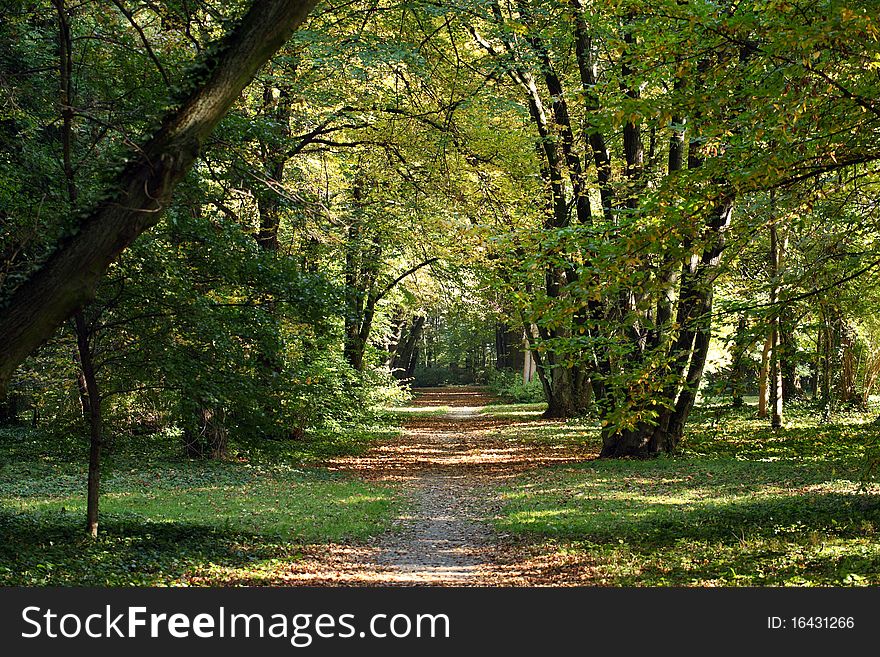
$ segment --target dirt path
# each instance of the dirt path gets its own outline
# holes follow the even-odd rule
[[[422,390],[412,405],[424,408],[438,407],[438,415],[411,417],[398,439],[378,445],[363,456],[339,459],[329,464],[331,469],[355,474],[369,480],[398,483],[410,493],[406,513],[397,520],[398,527],[366,547],[323,545],[319,553],[309,554],[291,574],[287,582],[314,585],[418,585],[489,586],[552,583],[552,565],[541,562],[541,557],[495,533],[491,524],[500,507],[493,490],[504,481],[525,470],[557,463],[579,461],[593,456],[571,447],[566,448],[531,445],[501,437],[499,432],[516,423],[546,424],[534,417],[497,419],[480,413],[481,408],[495,400],[483,390],[474,388],[440,388]]]
[[[479,407],[491,400],[481,397],[471,397],[469,393],[445,393],[444,405],[451,407],[443,419],[453,421],[422,426],[420,431],[407,429],[415,434],[416,444],[411,446],[418,456],[409,464],[414,466],[409,476],[412,495],[410,513],[401,520],[401,532],[383,537],[376,563],[386,567],[396,582],[413,584],[470,583],[482,577],[489,564],[488,551],[494,540],[485,519],[488,510],[475,493],[482,481],[461,468],[451,467],[466,458],[469,451],[465,431],[459,432],[459,426],[472,427],[478,418]],[[433,403],[440,392],[423,398],[423,403]],[[471,405],[459,406],[455,402],[463,402]]]

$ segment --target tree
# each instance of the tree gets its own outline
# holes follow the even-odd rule
[[[134,239],[157,222],[175,187],[194,163],[208,136],[258,70],[303,22],[317,0],[255,0],[236,28],[213,48],[200,67],[189,73],[185,98],[162,118],[162,126],[128,160],[110,188],[107,197],[78,221],[75,229],[58,243],[52,252],[25,280],[3,294],[3,313],[0,319],[0,339],[6,346],[0,358],[0,397],[4,396],[11,374],[27,355],[48,338],[61,322],[90,299],[107,268]]]
[[[664,3],[660,8],[627,1],[601,11],[579,2],[532,1],[503,4],[490,1],[472,10],[471,37],[487,56],[481,63],[498,90],[505,77],[517,91],[536,136],[530,151],[537,160],[544,192],[536,223],[505,240],[497,252],[505,288],[523,310],[523,325],[535,324],[539,370],[549,402],[548,415],[580,413],[586,381],[595,384],[597,411],[603,421],[604,456],[647,456],[676,449],[701,385],[716,314],[715,288],[739,246],[763,219],[748,215],[734,224],[734,202],[746,206],[752,196],[818,182],[824,174],[878,158],[876,147],[862,137],[875,128],[878,112],[872,97],[877,83],[863,72],[875,49],[866,12],[815,7],[804,17],[787,5],[768,12],[750,5]],[[841,140],[834,123],[859,126],[857,139]],[[777,349],[778,370],[794,377],[784,349]],[[847,48],[845,33],[862,45],[860,49]],[[831,71],[846,72],[845,82]]]

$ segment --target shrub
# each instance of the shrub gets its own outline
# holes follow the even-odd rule
[[[537,377],[527,383],[523,383],[520,373],[504,370],[496,370],[489,373],[488,383],[492,390],[500,397],[508,401],[516,403],[537,403],[546,401],[541,383]]]

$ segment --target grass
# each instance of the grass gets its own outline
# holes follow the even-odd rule
[[[443,416],[449,413],[449,406],[414,406],[412,407],[389,407],[385,410],[391,418],[398,420],[404,420],[408,418],[421,417]]]
[[[811,406],[790,409],[785,429],[774,432],[747,407],[735,410],[707,403],[695,410],[679,456],[648,461],[624,460],[593,461],[529,472],[497,492],[504,504],[497,528],[551,553],[591,583],[617,586],[880,585],[880,486],[866,478],[865,464],[880,439],[880,428],[869,414],[839,414],[826,424]],[[83,537],[86,441],[72,434],[52,435],[20,428],[0,430],[0,585],[177,586],[275,582],[313,546],[336,542],[361,542],[388,529],[400,506],[398,490],[333,474],[313,465],[332,455],[360,453],[393,429],[335,432],[296,441],[262,441],[244,445],[226,461],[195,461],[178,457],[179,438],[171,434],[119,438],[105,461],[100,537],[95,541]],[[551,446],[572,442],[598,452],[598,426],[594,420],[540,421],[541,404],[498,404],[483,409],[488,417],[510,417],[520,420],[498,429],[507,440]],[[416,408],[399,410],[398,418],[446,413],[446,408]]]
[[[508,404],[493,404],[482,407],[479,412],[490,417],[515,419],[532,417],[537,418],[541,415],[546,408],[546,403],[510,403]]]
[[[707,405],[697,410],[678,457],[650,460],[598,460],[528,473],[500,491],[504,505],[497,529],[533,541],[589,576],[592,583],[617,586],[880,585],[880,485],[864,480],[866,456],[880,433],[871,416],[850,413],[823,425],[809,406],[792,410],[786,428],[774,433],[747,408],[737,411]],[[511,438],[548,444],[574,441],[599,448],[598,430],[594,423],[578,421],[529,428],[528,423],[507,429]]]
[[[397,509],[396,491],[389,487],[370,484],[305,465],[329,455],[361,452],[374,437],[366,433],[305,441],[286,441],[225,461],[198,461],[171,457],[173,436],[136,437],[117,444],[107,460],[102,485],[100,534],[97,542],[83,537],[86,474],[84,442],[73,437],[52,437],[19,428],[0,431],[0,585],[50,585],[105,586],[218,584],[237,580],[270,577],[301,557],[304,546],[334,542],[359,542],[388,529]]]

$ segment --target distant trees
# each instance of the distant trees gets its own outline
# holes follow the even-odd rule
[[[726,278],[736,288],[725,302],[725,310],[737,311],[750,328],[743,333],[744,357],[751,351],[761,365],[758,376],[758,414],[777,426],[784,422],[784,406],[796,400],[814,399],[825,414],[842,405],[866,405],[874,385],[873,359],[878,339],[873,321],[878,305],[873,281],[878,260],[876,234],[856,208],[867,208],[875,184],[870,176],[864,178],[849,172],[826,177],[821,186],[801,187],[777,195],[756,195],[743,211],[749,223],[774,222],[770,228],[755,234],[750,244],[740,250]],[[811,221],[803,208],[810,207],[821,220]],[[853,205],[840,203],[846,197]]]

